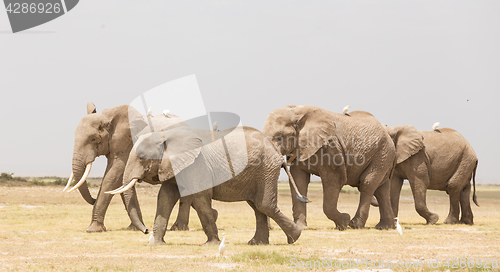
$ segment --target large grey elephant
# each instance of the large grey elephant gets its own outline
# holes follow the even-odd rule
[[[453,224],[458,223],[473,224],[473,215],[470,204],[471,183],[471,177],[474,185],[473,201],[477,206],[475,183],[475,178],[478,159],[472,147],[462,135],[453,129],[446,128],[429,131],[419,131],[414,126],[404,125],[402,126],[385,127],[395,144],[397,153],[397,164],[391,180],[391,199],[393,212],[397,217],[401,189],[404,178],[409,181],[413,195],[416,211],[430,224],[435,224],[439,218],[437,214],[430,211],[426,204],[426,190],[433,190],[446,191],[449,196],[450,202],[449,214],[444,223]],[[410,146],[410,149],[400,150],[404,146]],[[459,221],[460,209],[463,214]]]
[[[248,127],[241,127],[220,131],[212,131],[183,127],[161,132],[156,132],[141,136],[132,149],[125,170],[122,187],[109,193],[135,194],[129,188],[138,181],[159,180],[162,184],[158,195],[157,210],[154,225],[154,240],[151,244],[164,244],[164,237],[172,209],[183,192],[190,191],[181,197],[193,206],[197,212],[207,238],[206,244],[216,244],[220,242],[211,206],[212,199],[228,202],[245,201],[254,209],[256,220],[256,232],[248,244],[269,244],[269,233],[267,216],[271,217],[287,235],[288,244],[295,242],[301,234],[301,228],[281,213],[277,205],[277,185],[280,169],[283,165],[286,169],[286,162],[273,144],[258,130]],[[137,227],[141,228],[142,221],[132,220]],[[130,218],[137,219],[138,215],[130,214]],[[137,211],[128,209],[133,213]],[[224,167],[228,163],[230,167]],[[289,182],[294,184],[293,179]]]
[[[380,204],[380,222],[376,225],[376,229],[383,229],[394,228],[395,223],[390,201],[388,179],[395,163],[395,149],[394,144],[382,125],[369,113],[361,111],[356,111],[349,114],[340,114],[331,112],[315,106],[298,106],[293,105],[280,108],[271,112],[265,121],[263,132],[266,136],[271,138],[282,154],[290,157],[292,175],[296,182],[300,193],[306,196],[311,173],[321,177],[323,188],[323,211],[329,219],[334,221],[338,229],[344,230],[348,225],[353,228],[364,228],[368,216],[371,199],[374,194]],[[337,210],[339,194],[344,184],[359,188],[360,194],[360,200],[356,214],[350,221],[350,215],[346,213],[341,213]],[[307,227],[306,214],[306,204],[298,201],[294,198],[295,194],[292,189],[293,209],[294,221],[303,227]]]
[[[87,114],[80,122],[76,130],[73,158],[73,171],[65,190],[67,190],[73,178],[79,181],[70,191],[78,189],[82,196],[89,204],[93,205],[92,220],[86,232],[100,232],[106,230],[104,223],[105,214],[113,195],[102,193],[121,186],[126,163],[130,152],[133,146],[133,136],[140,135],[151,132],[149,122],[157,129],[179,126],[187,126],[181,119],[172,114],[165,115],[161,114],[149,118],[140,114],[136,109],[127,105],[123,105],[104,110],[98,114],[94,105],[90,101],[87,105]],[[92,163],[97,156],[107,156],[107,165],[99,192],[96,200],[91,196],[86,181],[90,171]],[[137,217],[142,221],[142,217],[136,194],[131,194],[132,199],[127,200],[130,204],[127,208],[136,210]],[[140,231],[147,232],[145,227]],[[123,194],[121,200],[126,201]],[[133,228],[132,224],[128,227]]]

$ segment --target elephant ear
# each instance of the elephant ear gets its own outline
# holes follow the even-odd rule
[[[96,113],[96,109],[95,105],[91,102],[88,102],[87,105],[87,114],[91,114]]]
[[[184,169],[193,163],[200,153],[203,144],[201,139],[191,130],[182,128],[178,128],[160,132],[157,132],[161,134],[160,140],[161,138],[167,150],[163,153],[163,158],[159,167],[158,173],[160,181],[164,181],[172,178]]]
[[[329,144],[329,141],[335,133],[335,124],[330,115],[326,117],[322,114],[320,109],[309,109],[305,106],[296,109],[299,113],[304,110],[308,111],[298,120],[297,129],[300,131],[298,135],[298,146],[300,157],[299,156],[300,161],[306,160],[314,154],[323,146]]]
[[[128,106],[128,114],[129,126],[132,138],[134,142],[148,124],[147,123],[144,119],[143,115],[133,107],[132,106]]]
[[[423,140],[423,136],[419,132],[414,126],[406,125],[402,126],[392,127],[387,127],[387,131],[388,131],[395,144],[396,150],[396,158],[397,164],[401,163],[410,157],[414,155],[420,151],[424,146]]]

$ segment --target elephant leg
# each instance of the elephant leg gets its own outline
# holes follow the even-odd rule
[[[188,198],[181,198],[179,202],[179,209],[177,219],[175,223],[171,226],[170,230],[173,231],[177,231],[175,230],[182,231],[189,230],[188,224],[189,222],[189,217],[191,205],[192,204],[190,200],[192,199]]]
[[[256,221],[256,231],[254,237],[247,244],[252,245],[269,244],[269,221],[268,223],[269,217],[257,209],[257,208],[253,202],[249,201],[246,202],[251,206],[255,213]]]
[[[161,186],[159,193],[158,192],[157,208],[154,225],[153,235],[154,239],[153,241],[148,243],[148,245],[160,245],[165,244],[164,237],[167,230],[168,221],[171,214],[173,208],[180,197],[180,194],[177,185],[173,182],[164,181]]]
[[[369,209],[372,197],[373,197],[374,193],[374,191],[370,189],[369,190],[365,190],[361,189],[360,192],[360,199],[357,211],[355,215],[349,223],[349,227],[356,229],[360,229],[365,227],[365,224],[369,215]],[[379,205],[381,204],[380,202]],[[392,209],[391,212],[392,214]]]
[[[421,177],[416,176],[414,177],[409,177],[409,180],[412,192],[414,198],[415,208],[418,214],[427,220],[427,224],[435,224],[439,220],[439,216],[436,214],[431,212],[428,208],[426,202],[426,194],[428,181]]]
[[[446,224],[455,224],[459,223],[459,219],[460,209],[459,205],[460,199],[460,190],[459,190],[452,188],[448,188],[447,192],[449,196],[450,202],[450,207],[449,214],[445,221],[443,222]]]
[[[337,229],[341,230],[345,230],[349,223],[350,219],[350,215],[346,213],[340,213],[337,208],[339,195],[342,187],[339,183],[340,178],[337,173],[326,173],[321,176],[323,188],[323,210],[327,218],[335,222]]]
[[[307,229],[307,220],[306,222],[307,212],[306,203],[301,202],[297,198],[297,194],[290,183],[290,187],[293,207],[292,207],[294,222],[298,224],[302,229]],[[290,171],[296,183],[297,187],[299,191],[302,195],[307,196],[308,186],[310,182],[310,174],[299,168],[293,165],[290,167]]]
[[[287,242],[290,244],[294,243],[300,237],[302,228],[284,215],[277,206],[277,202],[254,203],[258,211],[263,214],[273,219],[279,226],[284,232],[287,236]],[[256,231],[256,236],[259,231],[258,237],[265,237],[267,232],[267,237],[269,236],[269,232],[266,218],[261,216],[257,217],[257,212],[256,214],[257,223],[261,222]],[[264,199],[273,199],[268,196],[264,196]]]
[[[132,188],[121,194],[120,195],[125,206],[129,216],[132,222],[127,229],[132,230],[137,230],[141,231],[146,234],[149,232],[143,222],[142,215],[139,204],[137,196],[137,192],[135,187]]]
[[[391,205],[393,212],[394,216],[397,217],[398,215],[399,207],[400,195],[403,183],[403,179],[394,175],[393,176],[390,180],[390,193]]]
[[[86,232],[101,232],[106,231],[104,224],[104,220],[107,209],[112,199],[113,195],[111,194],[105,194],[104,192],[113,190],[121,186],[123,178],[123,172],[125,167],[124,163],[128,160],[121,158],[123,159],[115,159],[108,161],[108,165],[105,173],[103,179],[99,192],[93,207],[92,216],[92,220]],[[137,208],[140,209],[138,205],[137,204]]]
[[[391,206],[390,195],[391,192],[390,189],[391,186],[390,181],[386,181],[385,183],[375,190],[374,194],[379,204],[380,222],[376,225],[376,229],[382,230],[383,229],[394,229],[395,227],[394,214]]]
[[[215,221],[214,213],[210,203],[212,203],[211,196],[205,192],[201,192],[194,195],[193,196],[192,204],[197,213],[201,223],[204,231],[207,237],[207,241],[203,245],[219,245],[220,241],[218,235],[218,230]]]
[[[107,189],[103,188],[109,186],[104,186],[104,181],[103,184],[99,191],[96,201],[93,207],[92,216],[92,220],[90,224],[86,230],[86,232],[102,232],[106,231],[106,227],[104,225],[104,220],[107,209],[110,203],[113,195],[103,193],[111,189]],[[111,190],[116,188],[113,187]]]
[[[460,193],[460,195],[461,217],[460,222],[466,224],[471,225],[475,224],[473,222],[473,215],[470,202],[471,184],[469,183]]]
[[[273,230],[273,226],[271,224],[270,217],[267,217],[267,221],[268,227],[269,230]]]
[[[381,208],[380,211],[385,217],[390,216],[394,219],[392,208],[389,211],[385,205],[390,204],[390,198],[385,197],[386,193],[390,193],[390,185],[386,181],[388,178],[388,173],[381,171],[376,165],[369,165],[360,178],[360,187],[359,185],[360,197],[359,205],[355,215],[350,222],[349,226],[356,229],[364,228],[369,215],[370,204],[376,190],[380,187],[382,187],[379,192],[380,200],[384,201],[385,204],[379,203],[384,209]],[[389,224],[386,218],[381,218],[380,225]]]

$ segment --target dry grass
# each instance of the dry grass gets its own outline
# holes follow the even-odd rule
[[[109,207],[105,222],[108,232],[90,234],[84,232],[89,223],[92,209],[77,193],[61,193],[62,186],[44,186],[20,187],[0,185],[0,270],[4,271],[168,271],[191,270],[217,271],[222,269],[260,271],[288,270],[292,264],[290,259],[295,258],[304,265],[316,262],[316,269],[325,270],[317,266],[326,258],[334,261],[364,258],[371,261],[412,261],[425,260],[423,270],[427,270],[427,259],[440,260],[440,270],[445,270],[442,261],[448,258],[500,258],[500,186],[478,186],[478,199],[481,207],[473,206],[475,226],[441,224],[448,212],[448,199],[444,192],[430,191],[428,195],[428,207],[440,215],[440,221],[434,226],[424,226],[425,220],[414,211],[410,189],[405,185],[402,193],[400,218],[404,233],[401,237],[394,231],[378,231],[373,228],[378,221],[378,209],[372,207],[366,230],[337,231],[322,211],[322,196],[321,183],[312,183],[308,197],[314,202],[308,204],[308,219],[309,227],[295,244],[287,245],[284,233],[272,222],[275,229],[270,232],[270,246],[247,246],[247,241],[253,236],[255,225],[253,210],[245,203],[230,203],[214,202],[214,207],[219,211],[218,232],[225,232],[227,243],[226,256],[219,257],[217,247],[204,247],[200,246],[206,239],[196,214],[192,209],[189,232],[168,232],[165,238],[167,246],[152,247],[146,246],[148,235],[125,230],[130,222],[119,197],[115,197]],[[138,191],[146,225],[152,228],[155,212],[157,186],[141,185]],[[355,188],[345,187],[350,192],[341,194],[340,211],[354,215],[359,195],[354,193]],[[290,192],[287,184],[280,184],[279,206],[286,215],[291,217]],[[96,195],[98,188],[94,187],[90,190]],[[176,208],[169,224],[175,220]]]

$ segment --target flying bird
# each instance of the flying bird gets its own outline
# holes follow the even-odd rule
[[[351,108],[348,104],[347,106],[343,108],[343,114],[346,114],[347,115],[348,110]]]
[[[399,221],[398,217],[394,218],[396,219],[397,230],[400,235],[402,235],[402,228],[400,224],[399,225]]]
[[[219,253],[221,257],[223,255],[226,248],[225,241],[225,233],[222,234],[223,238],[222,242],[220,244],[219,249]]]
[[[213,123],[213,129],[214,131],[218,131],[218,122],[217,121]]]
[[[147,116],[151,117],[152,115],[152,107],[149,107]]]
[[[434,130],[438,130],[436,129],[441,125],[439,124],[441,123],[437,122],[433,125],[432,129]]]
[[[163,111],[163,115],[167,117],[169,116],[167,115],[171,112],[170,111],[166,109]]]

